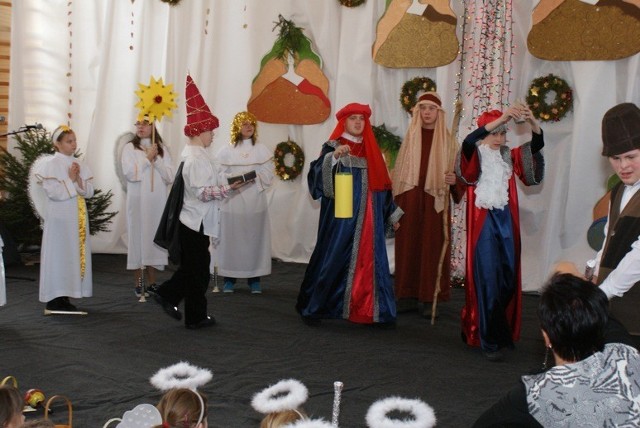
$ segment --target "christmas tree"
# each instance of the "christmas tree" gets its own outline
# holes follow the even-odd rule
[[[28,193],[29,171],[34,161],[43,154],[54,154],[54,148],[51,142],[51,135],[44,129],[31,129],[23,133],[15,135],[16,147],[19,156],[14,155],[3,148],[0,151],[0,191],[2,195],[0,202],[0,217],[12,234],[13,239],[19,244],[30,245],[39,245],[42,238],[42,232],[40,222],[33,209]],[[108,227],[112,219],[118,212],[107,212],[111,202],[112,194],[111,190],[105,193],[99,189],[95,189],[93,197],[86,200],[91,236],[103,231],[109,231]],[[76,153],[76,158],[81,154]]]

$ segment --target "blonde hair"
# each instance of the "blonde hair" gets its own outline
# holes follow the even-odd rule
[[[279,412],[275,412],[267,414],[263,419],[260,424],[260,428],[278,428],[286,424],[300,420],[306,419],[306,415],[303,411],[295,409],[290,409]]]
[[[162,397],[157,407],[162,417],[163,424],[154,428],[165,428],[167,423],[170,428],[194,428],[200,423],[206,420],[208,414],[207,407],[207,398],[201,393],[185,388],[168,390]],[[201,409],[203,412],[202,420],[200,420]]]
[[[236,114],[232,122],[230,132],[231,144],[235,146],[242,138],[241,133],[241,129],[244,123],[250,123],[254,128],[254,132],[251,138],[254,145],[257,140],[257,118],[252,113],[245,111]]]

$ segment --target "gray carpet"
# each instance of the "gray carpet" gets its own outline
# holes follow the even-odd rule
[[[73,302],[90,313],[85,317],[43,315],[44,304],[38,301],[38,266],[7,266],[7,305],[0,308],[0,380],[9,374],[16,377],[22,392],[37,387],[48,396],[63,394],[73,401],[73,427],[97,427],[141,403],[157,404],[160,394],[148,381],[158,369],[182,360],[213,370],[213,380],[201,389],[209,398],[209,427],[257,427],[261,418],[249,405],[253,394],[283,378],[297,378],[309,388],[309,398],[304,406],[309,414],[330,420],[333,398],[333,381],[344,382],[340,419],[340,427],[366,427],[365,416],[369,406],[377,400],[392,395],[422,399],[433,407],[440,427],[466,427],[518,380],[519,376],[540,366],[543,358],[543,345],[535,315],[538,296],[524,296],[522,339],[502,363],[488,363],[477,349],[468,348],[460,339],[459,316],[465,293],[461,288],[453,291],[451,300],[440,305],[440,314],[434,327],[416,312],[399,314],[396,330],[383,330],[338,320],[324,321],[320,327],[309,327],[301,322],[294,309],[298,289],[306,265],[274,261],[273,274],[263,279],[263,295],[251,295],[244,282],[240,280],[233,295],[208,293],[209,311],[218,319],[218,325],[204,330],[186,330],[182,324],[168,317],[154,302],[140,303],[133,293],[132,273],[125,270],[126,257],[121,255],[94,255],[94,297]],[[54,421],[66,421],[66,409],[55,408]],[[42,412],[28,415],[28,420],[40,416]],[[160,278],[167,277],[171,272],[165,271]]]

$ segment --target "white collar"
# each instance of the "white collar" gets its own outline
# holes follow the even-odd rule
[[[343,132],[341,136],[341,137],[354,143],[362,143],[363,139],[363,137],[361,136],[354,136],[350,134],[347,132]]]

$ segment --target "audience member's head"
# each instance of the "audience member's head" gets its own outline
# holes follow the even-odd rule
[[[301,410],[295,409],[291,409],[267,414],[262,420],[260,424],[260,428],[279,428],[296,421],[307,419],[307,415]]]
[[[608,301],[606,295],[591,282],[573,275],[565,273],[555,273],[548,282],[542,293],[538,310],[538,315],[545,340],[545,344],[553,351],[555,357],[567,362],[574,362],[582,360],[599,351],[603,351],[604,343],[604,331],[608,318]]]
[[[207,398],[201,393],[185,388],[168,390],[162,397],[157,407],[162,417],[162,424],[153,428],[208,428],[207,415]]]
[[[0,428],[22,428],[24,423],[25,418],[23,414],[24,401],[18,389],[12,386],[4,385],[0,387]]]

